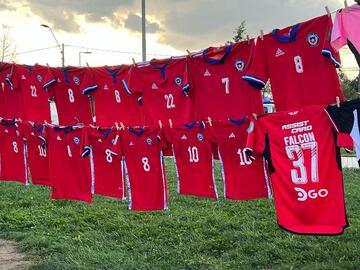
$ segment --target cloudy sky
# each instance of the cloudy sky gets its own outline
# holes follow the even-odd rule
[[[91,54],[81,56],[83,63],[87,62],[91,65],[130,63],[133,56],[139,62],[141,58],[141,33],[140,0],[0,0],[0,22],[9,26],[11,30],[11,35],[18,52],[50,47],[56,44],[49,30],[39,25],[43,23],[52,27],[59,42],[67,45],[65,49],[66,55],[65,61],[67,65],[79,65],[79,52],[90,50]],[[324,14],[326,4],[332,12],[343,7],[343,0],[267,0],[257,1],[235,0],[146,0],[147,18],[147,43],[148,59],[184,54],[186,49],[193,51],[212,46],[220,45],[231,39],[234,29],[245,19],[248,33],[251,37],[256,37],[261,29],[267,32],[275,28],[280,28]],[[58,47],[38,52],[19,54],[17,60],[21,63],[34,64],[35,62],[44,64],[48,63],[53,66],[60,65],[60,55]],[[345,66],[356,66],[349,54],[345,52]],[[355,2],[348,0],[349,6]],[[101,49],[109,51],[100,51],[94,49]]]

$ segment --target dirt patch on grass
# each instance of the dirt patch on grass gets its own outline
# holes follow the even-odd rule
[[[0,270],[9,270],[28,269],[30,262],[25,260],[25,254],[19,253],[16,249],[15,243],[7,240],[0,239]]]

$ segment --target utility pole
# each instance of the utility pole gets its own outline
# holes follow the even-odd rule
[[[63,42],[61,45],[60,45],[51,27],[45,24],[41,24],[42,27],[47,28],[49,29],[53,37],[56,42],[57,46],[58,46],[61,54],[61,63],[64,68],[65,64],[65,60],[64,47],[65,47]]]
[[[66,66],[65,65],[65,56],[64,49],[65,47],[63,42],[61,45],[62,50],[61,48],[62,60],[61,58],[62,62],[62,67]]]
[[[142,61],[146,61],[146,24],[145,7],[145,0],[141,0],[142,18]]]

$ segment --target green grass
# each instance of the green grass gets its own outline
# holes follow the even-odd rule
[[[360,267],[360,170],[345,170],[345,188],[348,214],[351,226],[343,235],[330,237],[318,236],[304,236],[291,234],[278,228],[272,200],[232,201],[221,199],[217,202],[212,200],[176,195],[175,173],[173,163],[168,160],[167,165],[170,201],[168,211],[136,213],[127,210],[127,204],[108,198],[96,196],[92,205],[80,202],[62,201],[50,201],[48,188],[35,186],[25,187],[16,183],[0,182],[0,237],[17,240],[20,251],[25,251],[34,262],[33,269],[192,269],[353,269]],[[220,174],[217,169],[216,174],[219,186]]]

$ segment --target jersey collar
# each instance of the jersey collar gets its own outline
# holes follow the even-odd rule
[[[220,59],[216,59],[208,58],[206,54],[207,50],[212,49],[212,47],[207,48],[209,49],[204,49],[202,54],[204,61],[205,61],[211,64],[223,64],[225,60],[225,59],[230,52],[232,47],[232,44],[227,45],[227,46],[223,55]]]
[[[117,82],[117,74],[121,71],[122,67],[121,65],[119,68],[112,70],[106,67],[105,68],[105,69],[112,77],[114,84],[118,83]]]
[[[140,137],[143,133],[144,131],[144,127],[142,127],[137,130],[131,127],[128,127],[128,130],[132,133],[138,137]]]
[[[239,126],[245,122],[247,118],[247,116],[245,116],[239,120],[234,120],[236,119],[229,118],[228,121],[231,122],[231,123],[236,125]]]
[[[292,27],[290,31],[289,36],[282,36],[278,35],[278,33],[279,29],[274,29],[271,34],[272,34],[274,38],[281,42],[291,42],[296,41],[296,38],[297,32],[300,26],[300,22]]]
[[[162,65],[158,65],[154,64],[154,59],[149,62],[151,67],[158,69],[160,69],[161,73],[163,79],[165,80],[166,77],[165,70],[169,63],[170,63],[172,59],[171,57]]]

